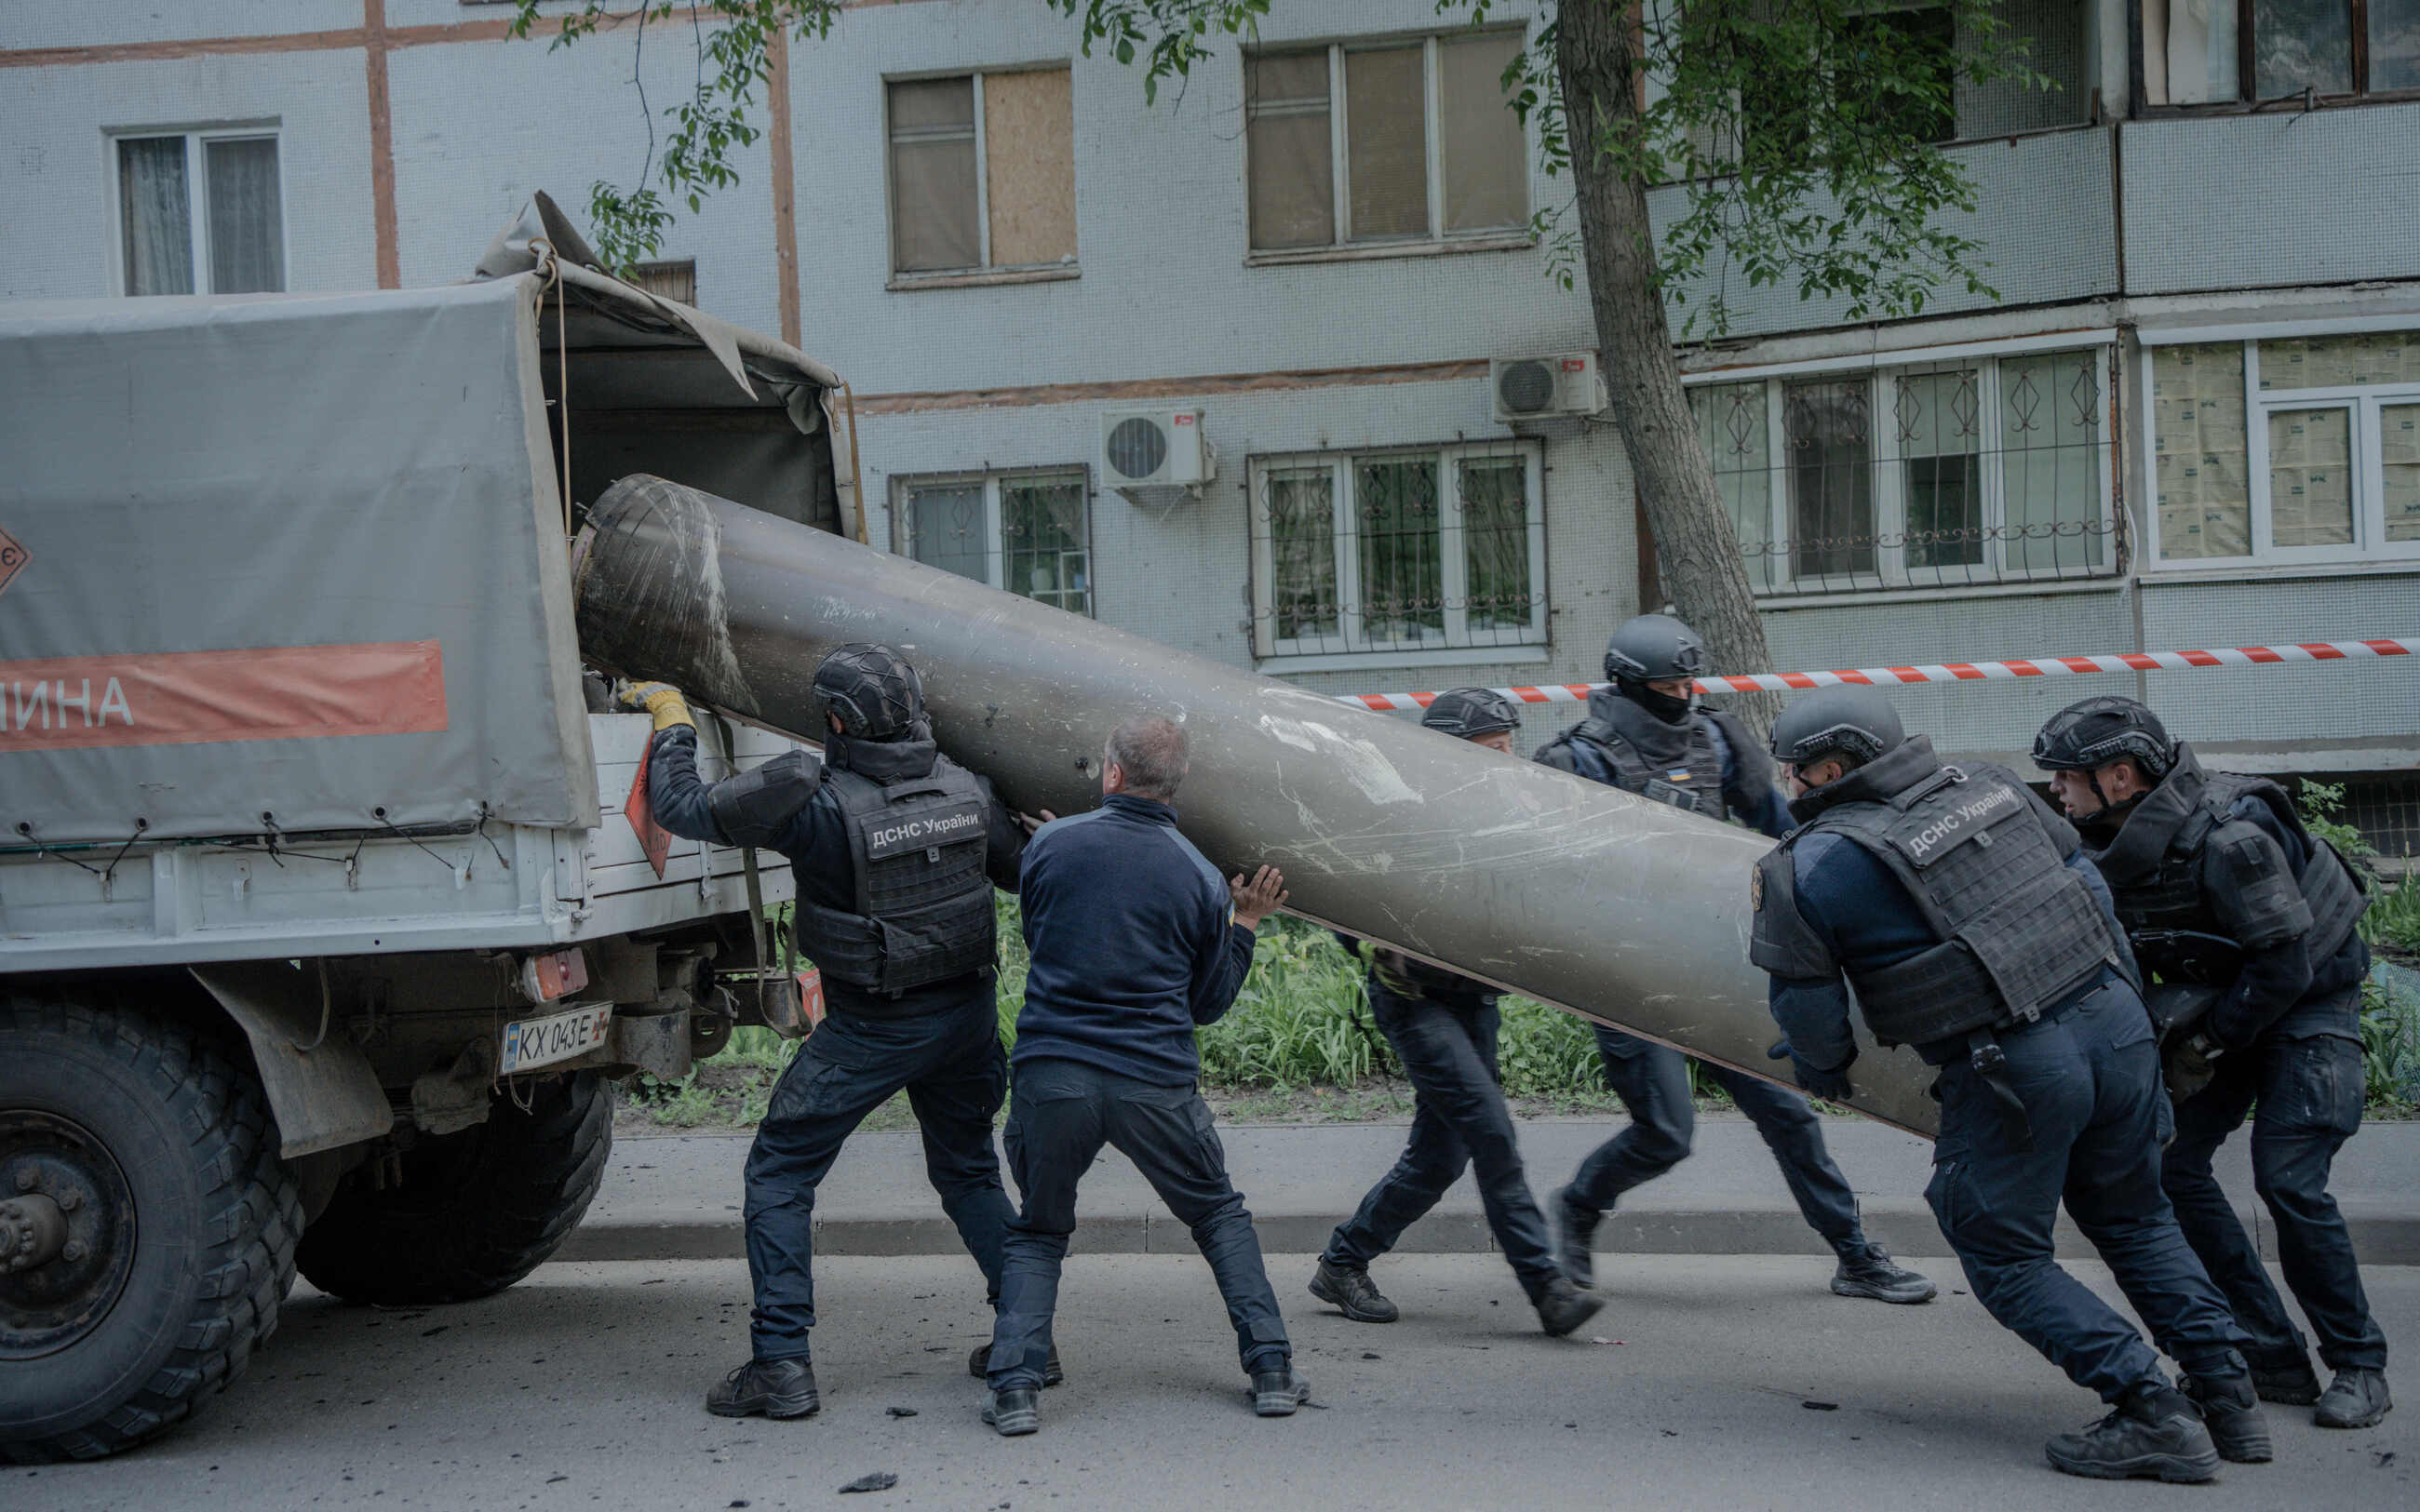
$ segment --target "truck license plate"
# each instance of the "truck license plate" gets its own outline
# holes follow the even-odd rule
[[[558,1014],[507,1024],[504,1028],[501,1071],[507,1074],[567,1059],[592,1051],[605,1043],[613,1010],[611,1003],[582,1006]]]

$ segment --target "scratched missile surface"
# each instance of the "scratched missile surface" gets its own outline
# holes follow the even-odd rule
[[[668,680],[732,716],[812,741],[811,672],[826,652],[850,640],[891,643],[919,669],[939,743],[1019,810],[1076,813],[1097,804],[1102,740],[1121,717],[1155,711],[1185,723],[1192,767],[1176,804],[1183,832],[1229,872],[1265,861],[1285,871],[1292,911],[1761,1076],[1777,1069],[1763,1052],[1779,1036],[1765,1008],[1765,976],[1747,962],[1750,868],[1769,843],[1761,837],[1374,714],[657,478],[619,482],[597,501],[577,548],[578,627],[586,656],[627,676]],[[1858,1110],[1925,1134],[1935,1127],[1927,1070],[1909,1053],[1868,1046],[1853,1073]]]

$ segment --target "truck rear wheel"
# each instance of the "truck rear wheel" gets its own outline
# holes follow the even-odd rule
[[[372,1168],[357,1172],[303,1236],[298,1257],[301,1273],[317,1287],[350,1302],[394,1305],[461,1302],[508,1288],[551,1256],[581,1218],[600,1184],[611,1149],[611,1084],[587,1072],[536,1084],[523,1092],[526,1109],[500,1091],[487,1120],[459,1133],[422,1142],[401,1155],[401,1182],[374,1185]]]
[[[302,1210],[256,1075],[187,1026],[132,1010],[18,997],[0,1000],[0,1461],[22,1463],[104,1457],[154,1436],[242,1372],[256,1345],[271,1334],[292,1276]]]

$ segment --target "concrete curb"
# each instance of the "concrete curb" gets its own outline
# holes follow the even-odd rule
[[[1794,1211],[1669,1211],[1608,1213],[1596,1237],[1595,1249],[1607,1254],[1829,1255],[1829,1250]],[[565,1261],[655,1261],[745,1258],[744,1230],[737,1220],[720,1224],[590,1223],[576,1229],[552,1258]],[[842,1256],[908,1256],[958,1253],[962,1246],[951,1223],[939,1217],[819,1222],[815,1241],[818,1253]],[[1171,1216],[1083,1218],[1070,1251],[1078,1254],[1196,1254],[1189,1232]],[[2363,1264],[2420,1266],[2420,1219],[2410,1215],[2366,1218],[2349,1214],[2350,1230]],[[1398,1253],[1481,1253],[1496,1248],[1480,1213],[1433,1215],[1406,1231]],[[1869,1206],[1863,1214],[1869,1235],[1898,1255],[1940,1254],[1944,1246],[1930,1211],[1892,1211]],[[1255,1215],[1255,1228],[1267,1254],[1303,1254],[1319,1252],[1345,1214]],[[2265,1211],[2239,1210],[2268,1260],[2277,1259],[2274,1229]],[[2064,1219],[2058,1231],[2061,1254],[2088,1257],[2089,1246]]]
[[[1828,1256],[1826,1245],[1806,1226],[1752,1126],[1737,1117],[1707,1116],[1699,1126],[1694,1155],[1668,1177],[1638,1189],[1600,1225],[1595,1246],[1604,1253]],[[741,1201],[746,1136],[622,1137],[598,1198],[555,1259],[659,1261],[744,1257]],[[1242,1125],[1221,1129],[1233,1177],[1252,1211],[1264,1250],[1280,1254],[1314,1253],[1402,1150],[1402,1123],[1298,1126]],[[817,1193],[816,1247],[823,1254],[862,1256],[957,1254],[962,1246],[925,1180],[919,1137],[912,1133],[878,1133],[852,1138]],[[2420,1123],[2369,1124],[2338,1157],[2334,1189],[2366,1264],[2420,1264]],[[1827,1120],[1826,1143],[1858,1196],[1869,1234],[1899,1254],[1940,1255],[1945,1247],[1922,1194],[1931,1165],[1929,1143],[1861,1119]],[[1121,1155],[1106,1150],[1085,1182],[1075,1250],[1094,1254],[1195,1254],[1191,1238]],[[1619,1120],[1531,1120],[1520,1135],[1532,1188],[1543,1202],[1588,1152],[1625,1126]],[[1482,1253],[1495,1247],[1467,1177],[1403,1238],[1403,1253]],[[2221,1150],[2220,1177],[2265,1257],[2275,1258],[2275,1227],[2253,1195],[2245,1134]],[[2062,1221],[2061,1253],[2086,1255],[2089,1246]]]

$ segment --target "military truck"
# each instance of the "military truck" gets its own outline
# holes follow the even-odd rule
[[[836,374],[794,349],[603,275],[548,205],[501,235],[469,282],[408,291],[0,304],[0,1460],[105,1456],[159,1433],[240,1373],[299,1272],[336,1297],[388,1305],[473,1299],[513,1285],[557,1247],[596,1193],[611,1148],[612,1082],[640,1071],[672,1079],[768,1010],[787,1026],[796,1007],[761,949],[758,919],[790,893],[788,869],[656,830],[643,802],[647,717],[610,711],[575,640],[566,541],[607,482],[634,471],[674,477],[803,524],[862,534],[845,393]],[[782,737],[706,720],[701,749],[710,776],[786,748]]]

